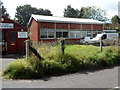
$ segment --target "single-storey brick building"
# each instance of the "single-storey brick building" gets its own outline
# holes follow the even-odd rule
[[[45,41],[54,41],[59,39],[60,38],[65,38],[66,40],[75,41],[80,41],[80,39],[81,39],[88,36],[90,37],[94,37],[97,33],[101,33],[103,30],[104,23],[103,22],[91,19],[74,18],[60,17],[48,16],[36,15],[32,15],[28,23],[30,35],[30,39],[34,42]]]

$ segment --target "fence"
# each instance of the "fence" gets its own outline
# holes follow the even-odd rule
[[[64,54],[65,45],[67,44],[68,45],[73,45],[74,44],[81,45],[80,40],[72,41],[74,40],[68,40],[60,39],[60,40],[49,42],[43,42],[43,41],[36,43],[32,43],[31,41],[32,45],[31,43],[29,47],[28,44],[26,44],[29,49],[32,49],[30,50],[29,52],[27,48],[26,50],[27,52],[26,57],[30,57],[29,56],[30,51],[32,51],[35,55],[36,54],[37,57],[41,57],[41,58],[43,57],[39,56],[37,52],[39,52],[39,55],[41,51],[44,51],[44,54],[46,54],[50,51],[52,46],[56,46],[59,47],[58,51],[61,51],[62,54]],[[103,47],[112,46],[113,46],[113,45],[118,47],[118,52],[120,56],[120,38],[115,40],[111,40],[107,41],[110,43]]]

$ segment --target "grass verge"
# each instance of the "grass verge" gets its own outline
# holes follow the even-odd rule
[[[9,64],[5,69],[2,74],[4,78],[11,79],[9,78],[16,79],[37,79],[43,77],[57,75],[61,75],[69,73],[74,73],[83,70],[97,68],[105,68],[109,66],[111,66],[120,65],[120,57],[118,54],[118,48],[114,46],[108,47],[103,49],[103,52],[100,52],[100,48],[92,45],[66,45],[65,48],[65,53],[63,56],[62,54],[59,46],[50,46],[44,45],[36,48],[43,58],[45,58],[46,59],[41,62],[33,55],[27,60],[23,59],[19,59],[10,63]]]

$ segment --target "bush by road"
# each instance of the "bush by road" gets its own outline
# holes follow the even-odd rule
[[[63,56],[61,52],[60,46],[49,46],[45,44],[37,47],[36,45],[36,48],[41,55],[45,60],[41,61],[39,61],[39,59],[33,55],[27,60],[24,59],[26,58],[20,59],[19,59],[10,63],[5,69],[3,73],[3,77],[5,78],[20,79],[37,79],[43,77],[57,75],[61,75],[70,73],[74,73],[83,70],[97,68],[105,68],[109,66],[120,65],[120,57],[118,54],[118,48],[114,46],[109,46],[111,47],[105,48],[104,47],[103,52],[100,52],[100,48],[92,45],[66,45],[65,48],[65,52]]]

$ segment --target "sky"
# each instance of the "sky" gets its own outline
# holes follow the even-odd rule
[[[79,9],[80,11],[81,7],[91,6],[95,6],[102,9],[102,10],[106,10],[107,16],[110,19],[112,16],[117,15],[118,15],[118,3],[120,0],[0,0],[2,1],[4,5],[7,10],[7,12],[11,15],[9,16],[13,19],[15,15],[16,9],[16,7],[22,5],[29,4],[33,7],[39,8],[48,9],[52,12],[53,16],[58,16],[62,17],[63,15],[64,8],[67,8],[68,5],[71,5],[73,8],[78,9]]]

